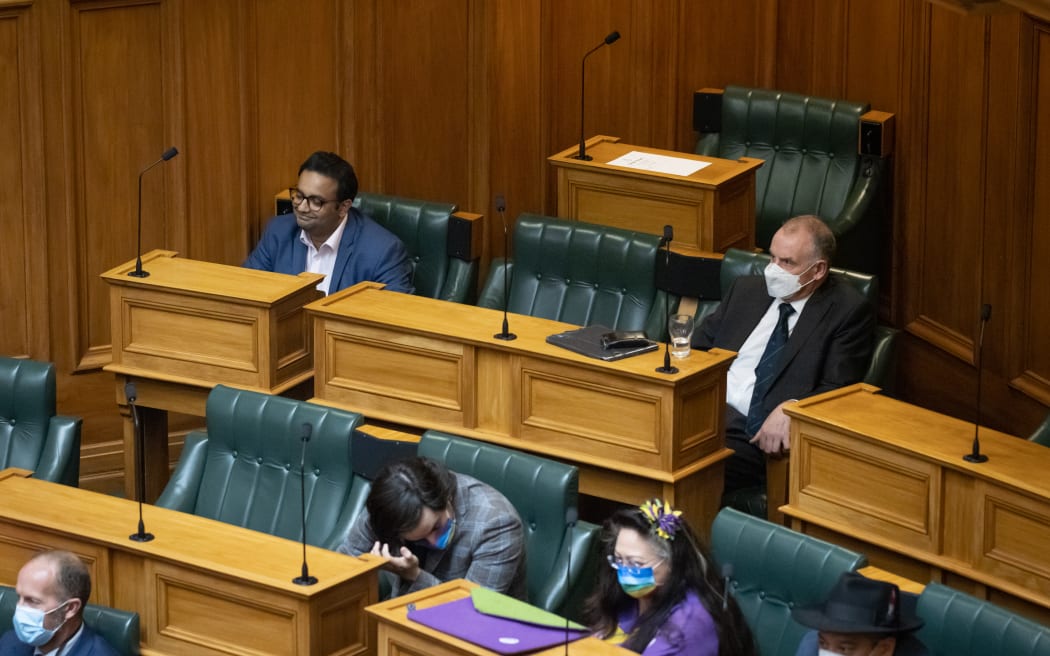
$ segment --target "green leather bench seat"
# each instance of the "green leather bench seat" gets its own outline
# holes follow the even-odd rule
[[[15,467],[33,471],[36,478],[77,487],[79,480],[81,430],[81,418],[56,416],[56,378],[54,364],[31,360],[0,357],[0,468]]]
[[[1050,628],[1037,624],[1000,607],[937,583],[929,583],[918,597],[917,614],[926,622],[916,635],[929,649],[932,656],[1050,656]]]
[[[436,431],[428,431],[423,435],[418,448],[419,455],[442,462],[453,471],[472,476],[502,492],[520,514],[525,530],[529,603],[547,610],[579,619],[583,600],[591,591],[598,566],[599,526],[580,520],[570,527],[568,522],[576,517],[578,493],[578,471],[576,467],[517,451]]]
[[[700,135],[695,148],[697,154],[733,159],[752,156],[766,161],[756,172],[756,246],[768,250],[773,234],[786,219],[803,214],[815,214],[826,221],[839,240],[839,263],[852,269],[873,273],[879,270],[881,237],[886,221],[880,189],[886,176],[886,159],[870,155],[861,155],[858,150],[861,118],[871,107],[867,104],[802,95],[766,89],[727,86],[721,96],[721,130],[706,132],[704,124],[695,126]]]
[[[85,623],[101,636],[122,656],[138,656],[140,652],[140,619],[138,613],[90,604],[85,605],[83,616]],[[0,633],[10,629],[18,597],[14,588],[0,585]]]
[[[312,436],[306,449],[307,543],[332,550],[344,540],[367,492],[366,480],[354,476],[351,461],[351,435],[362,419],[361,415],[282,397],[218,386],[209,395],[206,406],[207,433],[193,432],[188,435],[178,464],[156,505],[202,516],[293,540],[302,540],[299,466],[304,422],[312,424]]]
[[[644,330],[652,337],[663,335],[666,319],[666,296],[655,287],[655,260],[659,243],[659,236],[605,226],[526,213],[519,216],[514,229],[514,262],[495,259],[478,301],[479,306],[500,309],[504,308],[504,278],[510,276],[507,310],[514,313],[551,319],[581,326],[599,324],[621,330]]]
[[[405,244],[413,269],[412,280],[416,295],[469,304],[473,300],[477,283],[478,268],[477,253],[463,252],[450,242],[450,224],[457,209],[455,205],[404,198],[372,193],[360,192],[354,200],[354,206],[396,235]]]
[[[764,656],[794,656],[800,641],[807,629],[793,620],[790,610],[796,605],[822,604],[842,573],[855,570],[867,564],[865,556],[729,508],[723,508],[716,517],[711,528],[711,547],[717,561],[722,567],[731,566],[730,589],[755,637],[759,652]]]

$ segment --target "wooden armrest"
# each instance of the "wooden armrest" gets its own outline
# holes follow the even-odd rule
[[[858,153],[862,155],[873,155],[884,158],[892,156],[895,140],[895,115],[888,112],[871,110],[861,116],[858,132]]]
[[[448,254],[468,262],[480,258],[483,248],[484,229],[483,214],[458,211],[450,215],[447,237]]]

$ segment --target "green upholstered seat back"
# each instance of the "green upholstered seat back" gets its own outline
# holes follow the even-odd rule
[[[937,583],[929,583],[919,597],[916,612],[926,622],[916,635],[929,648],[931,656],[1050,656],[1050,628],[1037,624],[995,605]]]
[[[31,360],[0,357],[0,468],[17,467],[33,471],[35,477],[76,486],[78,482],[80,453],[80,418],[56,417],[56,378],[53,364]]]
[[[597,546],[598,526],[580,521],[571,534],[567,529],[567,514],[577,512],[578,472],[576,467],[517,451],[436,431],[428,431],[423,435],[418,448],[419,455],[442,462],[453,471],[471,476],[497,489],[509,500],[518,512],[525,528],[527,563],[528,591],[530,603],[555,612],[579,610],[580,597],[569,598],[570,592],[588,593],[594,578],[583,575],[585,571],[593,571]],[[566,557],[569,540],[572,544],[573,566],[570,582],[566,582]]]
[[[138,613],[101,606],[88,603],[85,607],[83,616],[85,623],[106,640],[121,656],[137,656],[140,652],[140,621]],[[0,585],[0,634],[10,628],[18,598],[14,588]]]
[[[465,261],[449,255],[448,238],[450,217],[457,209],[455,205],[417,200],[365,192],[360,192],[355,199],[354,205],[398,237],[404,244],[409,256],[413,270],[412,279],[416,295],[459,302],[471,302],[477,281],[477,260]]]
[[[717,140],[717,152],[709,153],[726,159],[738,159],[745,156],[763,159],[766,163],[756,171],[756,244],[767,248],[774,232],[786,219],[803,214],[815,214],[827,220],[837,217],[844,207],[861,168],[861,158],[858,153],[859,118],[870,109],[870,105],[762,89],[726,86],[722,102],[722,130]]]
[[[1028,440],[1045,446],[1050,446],[1050,414],[1044,420],[1032,433],[1028,438]]]
[[[600,225],[523,213],[518,219],[514,231],[514,258],[507,310],[515,313],[552,319],[583,326],[597,324],[624,330],[646,330],[655,336],[665,321],[652,324],[652,315],[662,297],[655,287],[655,258],[659,243],[659,236]],[[503,308],[502,269],[494,266],[479,300],[479,306]]]
[[[207,435],[206,446],[192,448],[189,438],[184,455],[157,504],[293,540],[301,540],[301,502],[299,469],[304,422],[312,424],[312,435],[307,445],[305,462],[306,480],[307,543],[332,548],[349,528],[343,512],[355,484],[351,462],[351,435],[361,421],[361,415],[300,401],[218,385],[209,395],[206,407]],[[189,464],[194,449],[201,451],[202,464]]]
[[[730,589],[755,637],[762,656],[793,656],[806,629],[791,618],[792,606],[822,603],[843,572],[852,571],[867,564],[862,555],[729,508],[724,508],[717,515],[711,529],[711,547],[718,563],[732,566]]]

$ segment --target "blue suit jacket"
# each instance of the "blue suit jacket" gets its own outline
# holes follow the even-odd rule
[[[73,650],[67,653],[63,652],[63,656],[120,656],[117,651],[98,634],[85,624],[82,634],[75,644]],[[0,655],[7,656],[32,656],[34,652],[34,647],[20,641],[12,629],[0,636]]]
[[[414,291],[411,281],[412,270],[405,247],[397,237],[370,218],[351,208],[339,245],[329,287],[330,294],[363,281],[383,282],[389,290],[407,293]],[[293,214],[283,214],[270,220],[257,246],[244,263],[244,267],[296,275],[306,270],[307,247],[299,239],[300,229]]]

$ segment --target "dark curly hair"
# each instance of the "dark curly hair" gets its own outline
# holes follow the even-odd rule
[[[456,487],[455,475],[440,463],[422,456],[387,464],[377,474],[366,502],[370,525],[377,540],[392,545],[401,545],[401,536],[412,531],[419,523],[425,506],[438,513],[453,504]]]
[[[298,172],[300,176],[304,170],[321,174],[338,182],[337,193],[339,201],[354,200],[358,191],[358,180],[351,164],[335,153],[324,151],[315,151],[301,165]]]
[[[676,605],[684,601],[689,590],[695,592],[712,618],[717,631],[720,656],[758,656],[753,637],[734,599],[723,599],[724,582],[709,550],[700,540],[684,518],[680,518],[674,539],[664,539],[656,535],[657,526],[650,522],[638,507],[618,510],[604,523],[601,537],[603,558],[614,553],[617,537],[622,529],[631,529],[646,537],[657,552],[671,566],[671,573],[666,582],[654,591],[650,608],[639,617],[634,630],[622,646],[636,653],[641,653],[668,619]],[[616,631],[618,616],[637,602],[623,591],[612,567],[599,567],[598,586],[585,603],[585,619],[593,631],[606,639]]]

